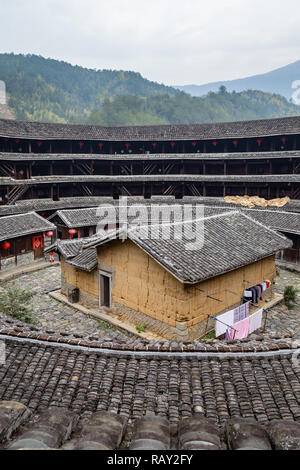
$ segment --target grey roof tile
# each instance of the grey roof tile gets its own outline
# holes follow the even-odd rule
[[[44,232],[50,230],[55,230],[56,226],[34,212],[30,212],[25,214],[13,215],[0,218],[0,241],[13,238],[19,237],[30,234],[40,232]]]
[[[156,228],[152,225],[144,225],[137,228],[132,226],[125,234],[123,227],[117,233],[118,238],[127,237],[151,256],[182,282],[193,284],[223,274],[264,258],[282,249],[292,247],[292,241],[263,225],[240,211],[230,211],[225,213],[206,216],[191,223],[187,221],[183,224],[159,224],[159,236],[150,231]],[[91,240],[86,239],[84,248],[95,247],[110,241],[113,232],[109,232],[106,236],[93,236]],[[176,239],[176,231],[179,229],[181,239]]]
[[[40,139],[85,140],[124,141],[130,140],[134,141],[155,140],[163,141],[189,139],[213,139],[228,138],[259,137],[274,135],[300,134],[300,116],[272,119],[267,119],[247,121],[233,122],[198,124],[166,125],[146,126],[108,127],[92,125],[82,125],[60,124],[10,120],[0,119],[0,135],[4,137]]]

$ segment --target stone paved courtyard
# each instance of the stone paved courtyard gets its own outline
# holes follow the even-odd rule
[[[38,321],[38,326],[47,329],[53,329],[57,331],[75,333],[86,335],[96,334],[102,337],[121,335],[124,336],[125,333],[108,327],[106,323],[88,317],[84,314],[72,308],[57,301],[48,295],[47,293],[60,288],[60,265],[35,272],[25,274],[12,281],[7,282],[6,285],[15,283],[20,286],[26,288],[31,289],[34,294],[34,315]],[[280,268],[274,291],[282,294],[285,286],[292,285],[299,289],[299,304],[289,311],[282,302],[268,311],[268,318],[267,322],[266,333],[275,333],[281,335],[292,333],[300,337],[300,274],[286,270]]]
[[[6,285],[16,284],[21,287],[32,290],[34,297],[34,310],[33,315],[38,321],[37,325],[45,329],[50,329],[63,332],[75,333],[86,335],[96,334],[98,336],[110,336],[113,338],[116,334],[124,336],[124,332],[121,332],[115,329],[110,328],[103,322],[90,318],[74,309],[57,301],[48,295],[49,292],[60,288],[60,266],[56,266],[23,275],[12,281],[7,282],[3,287]]]
[[[299,289],[298,298],[298,303],[292,310],[288,310],[286,306],[282,303],[277,305],[268,311],[268,316],[266,328],[266,332],[272,332],[278,334],[289,334],[291,333],[300,337],[300,274],[283,269],[280,269],[274,288],[275,291],[283,295],[285,286],[291,285],[298,289]]]

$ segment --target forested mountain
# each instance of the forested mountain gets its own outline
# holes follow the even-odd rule
[[[216,92],[222,85],[226,86],[228,91],[237,91],[235,92],[245,91],[250,89],[255,90],[259,90],[271,93],[279,94],[285,97],[289,100],[291,99],[295,90],[293,86],[298,88],[299,84],[293,82],[300,81],[300,60],[282,67],[266,73],[233,80],[213,82],[201,85],[186,85],[175,87],[194,96],[201,96],[205,95],[211,91]]]
[[[256,119],[296,115],[300,115],[300,107],[288,102],[283,96],[252,90],[230,93],[222,86],[217,92],[201,97],[195,97],[175,89],[145,79],[139,73],[107,70],[99,71],[73,66],[68,63],[33,55],[0,54],[0,80],[5,80],[8,96],[8,104],[17,119],[57,122],[93,123],[104,125],[137,125],[179,123],[194,123]]]
[[[5,81],[8,98],[8,104],[18,119],[60,122],[67,122],[78,116],[85,116],[94,108],[100,107],[101,103],[105,97],[111,97],[119,95],[137,94],[144,97],[152,96],[160,93],[176,94],[177,90],[145,79],[139,73],[123,71],[102,70],[98,71],[72,65],[65,62],[49,59],[34,55],[28,55],[0,54],[0,80]]]
[[[202,123],[270,118],[300,114],[300,107],[290,103],[283,97],[258,91],[249,91],[238,93],[228,93],[225,88],[221,88],[217,93],[210,93],[204,97],[194,97],[182,92],[173,96],[163,95],[144,98],[137,96],[129,96],[117,97],[112,100],[105,99],[100,110],[93,110],[86,122],[104,125],[125,125],[183,123]]]

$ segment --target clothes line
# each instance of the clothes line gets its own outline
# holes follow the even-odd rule
[[[208,317],[212,318],[224,325],[230,328],[235,331],[237,331],[235,328],[223,322],[216,317],[213,316],[208,314]]]

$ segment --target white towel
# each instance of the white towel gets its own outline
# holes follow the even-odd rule
[[[249,326],[249,334],[260,328],[261,328],[262,320],[263,309],[261,309],[249,317],[250,321]]]
[[[216,321],[215,329],[215,333],[216,337],[218,337],[226,333],[227,326],[223,324],[224,323],[225,323],[230,326],[233,326],[234,320],[234,310],[232,310],[218,316],[217,318],[223,322],[223,323],[219,322],[221,321]]]
[[[251,291],[245,290],[243,294],[244,297],[248,298],[252,298],[253,295]]]

